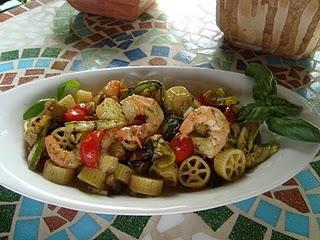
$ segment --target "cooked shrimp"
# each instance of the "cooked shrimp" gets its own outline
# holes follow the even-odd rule
[[[158,129],[162,123],[164,119],[164,114],[162,110],[158,104],[154,99],[141,96],[137,95],[133,95],[128,97],[121,101],[122,109],[124,114],[128,121],[129,125],[133,123],[137,117],[141,117],[141,116],[145,118],[145,123],[138,125],[133,125],[128,127],[124,127],[120,129],[117,133],[117,138],[125,141],[138,143],[141,148],[141,140],[142,140],[154,134]]]
[[[196,150],[198,152],[205,155],[209,158],[213,158],[224,146],[227,142],[230,129],[229,124],[223,113],[219,109],[212,107],[205,106],[201,106],[190,113],[186,118],[181,125],[179,129],[182,139],[194,131],[195,126],[204,125],[207,130],[207,137],[191,137]]]
[[[51,160],[61,167],[72,169],[76,168],[81,165],[81,161],[79,151],[80,150],[76,149],[71,151],[63,149],[60,145],[58,141],[54,136],[50,135],[45,138],[45,143],[46,149]]]
[[[117,101],[121,92],[126,91],[128,89],[127,87],[122,81],[118,80],[111,80],[111,81],[107,83],[107,85],[103,88],[103,92],[105,96],[105,97],[109,97]]]

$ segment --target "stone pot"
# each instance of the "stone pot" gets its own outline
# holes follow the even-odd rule
[[[237,46],[294,59],[306,58],[311,56],[316,50],[320,48],[320,0],[217,0],[216,11],[217,24],[223,33],[226,40]]]

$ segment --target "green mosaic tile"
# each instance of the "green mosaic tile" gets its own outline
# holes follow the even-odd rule
[[[223,64],[223,69],[229,71],[231,71],[232,62],[224,61]]]
[[[93,57],[97,51],[97,49],[90,49],[88,50],[82,51],[81,53],[81,57],[83,61],[90,61]]]
[[[229,240],[251,240],[253,239],[258,240],[262,240],[267,229],[266,227],[252,220],[241,215],[240,214],[229,236]]]
[[[234,51],[227,49],[223,49],[222,48],[221,53],[226,61],[230,62],[234,62],[235,60],[235,55]]]
[[[319,177],[320,177],[320,160],[318,161],[317,161],[310,163],[310,164]]]
[[[233,212],[228,208],[224,206],[222,207],[215,208],[213,209],[196,212],[202,219],[204,221],[215,231],[221,227],[223,223],[227,221],[233,214]]]
[[[297,239],[289,236],[276,231],[272,231],[272,235],[270,240],[295,240]]]
[[[148,222],[150,217],[146,216],[118,216],[114,221],[112,225],[114,227],[134,237],[139,238],[144,228]]]
[[[220,68],[221,69],[222,68],[221,61],[219,57],[214,56],[211,60],[212,61],[210,61],[212,65],[216,68]]]
[[[41,57],[44,57],[57,58],[62,49],[58,48],[52,48],[48,47],[48,49],[47,47],[43,53],[42,53]]]
[[[108,229],[102,233],[97,237],[96,236],[95,240],[118,240],[118,238],[114,235],[110,229]]]
[[[17,50],[15,50],[13,51],[2,52],[1,55],[1,61],[7,61],[14,60],[19,58],[19,51]]]
[[[66,44],[70,44],[74,42],[79,41],[81,38],[75,34],[73,33],[71,33],[64,36],[65,37],[59,38]]]
[[[11,225],[15,210],[16,206],[11,204],[9,205],[0,205],[0,212],[1,220],[0,229],[0,233],[6,232],[10,232]]]
[[[159,15],[157,19],[158,20],[162,21],[166,21],[168,18],[169,17],[165,14],[163,13]]]
[[[40,52],[40,48],[27,48],[29,49],[25,49],[23,50],[21,58],[35,58],[39,56]]]
[[[0,187],[0,201],[7,202],[11,202],[18,201],[20,199],[20,195],[9,190],[1,186]]]
[[[145,12],[139,17],[140,22],[141,21],[147,21],[154,18],[154,17],[149,14]]]

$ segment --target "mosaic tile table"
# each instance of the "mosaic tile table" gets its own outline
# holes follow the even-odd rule
[[[320,107],[320,53],[316,53],[312,59],[294,61],[235,48],[222,41],[222,34],[215,24],[215,0],[181,1],[160,0],[135,22],[127,22],[80,13],[73,9],[64,1],[37,0],[0,14],[0,91],[5,91],[23,83],[68,72],[90,69],[138,65],[170,65],[215,68],[242,72],[247,62],[257,62],[262,63],[274,72],[278,83],[292,89],[305,98],[319,111]],[[142,217],[128,216],[117,216],[85,213],[46,204],[19,195],[0,186],[0,239],[146,239],[204,240],[215,239],[320,239],[320,162],[318,158],[296,176],[277,188],[264,194],[238,203],[200,212],[165,216]]]

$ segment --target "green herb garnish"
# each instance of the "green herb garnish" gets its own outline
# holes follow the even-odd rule
[[[65,96],[70,93],[71,90],[75,90],[79,88],[80,86],[80,82],[76,80],[70,80],[64,83],[59,85],[57,89],[57,97],[58,101],[62,99]]]
[[[27,109],[23,115],[23,120],[27,120],[31,118],[35,117],[42,113],[44,111],[46,102],[52,99],[50,98],[46,99],[41,99],[34,103]]]

